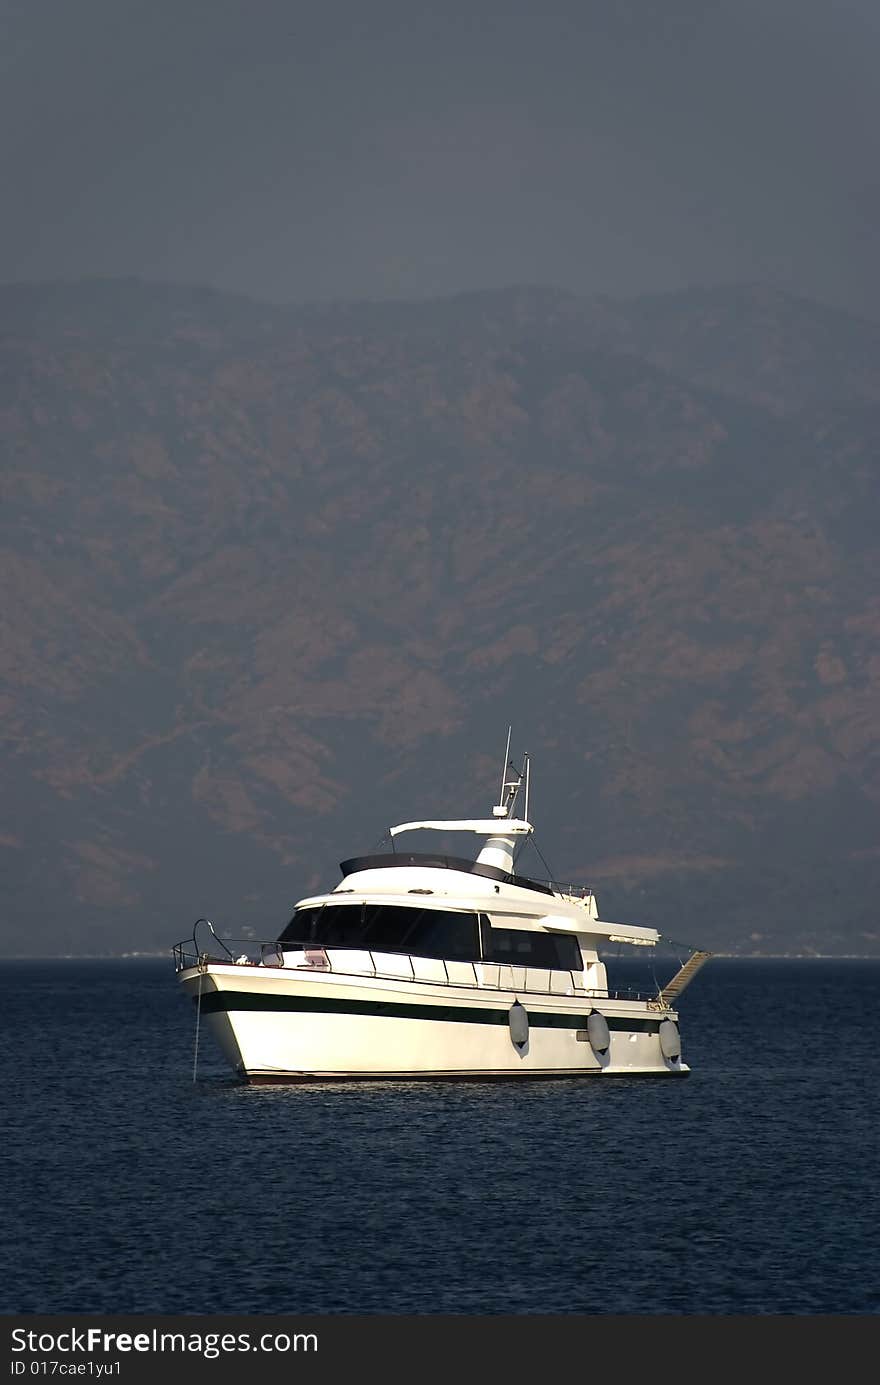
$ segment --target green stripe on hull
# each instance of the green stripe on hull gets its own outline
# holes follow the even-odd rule
[[[201,997],[201,1010],[206,1014],[233,1011],[295,1012],[376,1016],[458,1023],[507,1025],[509,1010],[458,1006],[414,1004],[383,1001],[346,1000],[342,998],[293,995],[264,995],[252,992],[214,991]],[[529,1025],[536,1028],[583,1029],[589,1013],[574,1014],[528,1010]],[[614,1031],[657,1033],[660,1020],[605,1016],[610,1029]]]

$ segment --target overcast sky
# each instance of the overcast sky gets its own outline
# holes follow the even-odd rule
[[[126,275],[208,283],[275,300],[431,295],[516,282],[559,284],[579,291],[624,294],[729,280],[759,280],[880,316],[877,246],[880,223],[880,6],[876,0],[530,0],[356,0],[0,0],[2,215],[0,219],[0,280]]]

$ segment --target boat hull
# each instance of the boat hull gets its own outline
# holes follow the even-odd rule
[[[408,982],[377,977],[356,978],[271,967],[244,967],[212,963],[180,972],[181,984],[198,1006],[201,1024],[209,1028],[236,1076],[249,1083],[285,1083],[302,1081],[536,1078],[600,1076],[685,1076],[689,1070],[679,1057],[664,1058],[659,1035],[661,1021],[675,1018],[675,1013],[652,1002],[601,999]],[[597,1008],[605,1017],[609,1029],[607,1051],[595,1051],[589,1039],[588,1018]],[[529,1018],[525,1040],[510,1025],[510,1009],[518,1000]]]

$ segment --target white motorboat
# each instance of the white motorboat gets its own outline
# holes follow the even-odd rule
[[[537,1078],[584,1076],[685,1076],[675,1000],[710,954],[695,951],[668,984],[639,992],[611,985],[601,956],[611,945],[657,948],[657,930],[601,921],[594,892],[523,876],[513,868],[517,851],[534,831],[528,819],[529,757],[518,770],[509,762],[509,735],[499,801],[489,819],[411,821],[390,828],[391,852],[342,861],[342,880],[333,890],[301,899],[279,939],[263,943],[220,940],[209,920],[199,920],[190,939],[173,949],[179,980],[240,1079],[253,1083],[340,1079]],[[475,858],[400,851],[396,839],[410,832],[461,834],[483,840]],[[523,817],[514,815],[520,793],[524,800]]]

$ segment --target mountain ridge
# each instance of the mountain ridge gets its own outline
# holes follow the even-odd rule
[[[687,293],[614,307],[527,288],[391,308],[382,303],[307,313],[172,286],[144,289],[110,283],[42,292],[42,307],[23,316],[24,291],[0,290],[0,402],[4,423],[4,715],[9,799],[3,837],[9,894],[8,946],[103,947],[122,924],[129,947],[186,933],[168,914],[256,915],[269,932],[294,898],[333,880],[331,865],[375,838],[388,819],[485,810],[495,777],[495,744],[509,720],[530,743],[559,873],[592,879],[604,913],[669,929],[686,901],[689,940],[715,947],[827,946],[878,951],[874,814],[880,787],[877,732],[877,437],[880,420],[880,327],[773,293]],[[841,921],[817,918],[816,900],[837,900]]]

